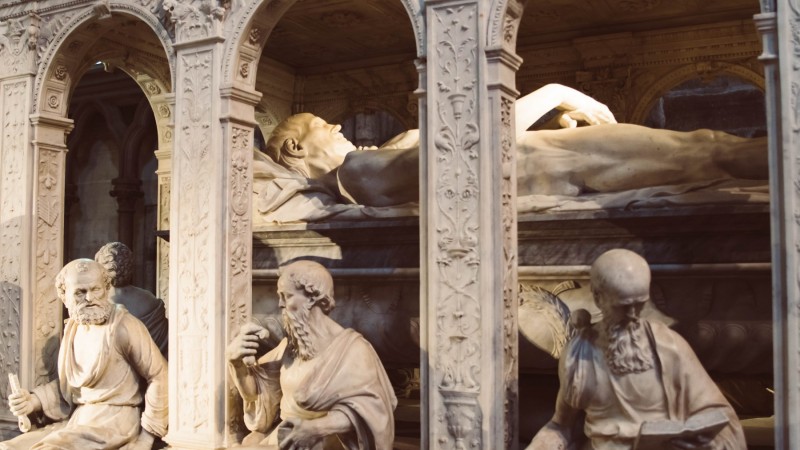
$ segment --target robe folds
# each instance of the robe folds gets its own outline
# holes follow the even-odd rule
[[[344,329],[330,344],[325,351],[312,359],[314,366],[299,383],[293,393],[293,404],[312,413],[326,413],[332,411],[339,411],[348,417],[353,426],[353,431],[337,437],[347,450],[391,450],[394,438],[394,425],[392,413],[397,403],[391,384],[379,359],[371,345],[357,332],[351,329]],[[285,411],[280,411],[283,394],[280,381],[281,368],[288,341],[284,339],[275,349],[260,358],[256,366],[249,369],[256,380],[258,396],[252,399],[244,399],[245,422],[249,430],[269,435],[277,426],[280,418],[287,419]],[[326,450],[330,448],[329,439],[325,443]]]
[[[652,411],[645,410],[652,405],[642,405],[630,400],[632,395],[619,387],[625,383],[619,377],[610,373],[605,363],[604,350],[595,344],[597,333],[588,328],[569,343],[561,360],[560,372],[561,384],[559,399],[573,408],[587,412],[583,431],[590,441],[584,448],[603,450],[608,449],[631,449],[645,415],[652,415]],[[657,392],[654,398],[663,399],[665,408],[663,420],[685,421],[696,414],[718,408],[731,421],[717,436],[712,443],[713,450],[746,450],[746,446],[742,429],[735,412],[706,372],[686,341],[682,337],[662,323],[641,320],[655,355],[654,379],[661,382],[650,385],[664,392]]]
[[[63,424],[53,427],[51,433],[43,429],[44,438],[30,448],[35,450],[58,449],[92,450],[125,448],[136,441],[142,427],[155,436],[163,437],[166,433],[168,421],[167,364],[144,325],[120,305],[116,305],[104,326],[103,341],[91,367],[81,367],[76,360],[73,342],[80,325],[71,319],[67,321],[58,359],[58,378],[31,391],[41,402],[44,415]],[[23,435],[5,444],[9,449],[24,448],[21,443],[31,441]]]

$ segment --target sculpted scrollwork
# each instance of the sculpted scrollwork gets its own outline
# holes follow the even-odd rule
[[[59,150],[39,149],[38,184],[36,243],[36,297],[34,301],[34,324],[36,331],[34,340],[36,354],[49,356],[36,359],[35,376],[37,383],[46,382],[54,368],[46,364],[52,363],[55,349],[48,347],[48,341],[57,337],[59,327],[56,318],[60,316],[60,305],[51,282],[61,265],[59,248],[60,242],[59,236],[60,232],[58,221],[62,207],[60,197],[60,175],[63,158]]]
[[[481,345],[478,341],[481,319],[481,310],[477,281],[480,264],[478,253],[479,208],[478,165],[477,145],[481,137],[476,119],[477,45],[472,28],[477,26],[477,5],[465,5],[434,10],[434,32],[438,42],[435,49],[439,56],[440,77],[436,83],[437,92],[433,95],[436,114],[435,137],[436,162],[433,167],[436,179],[434,204],[440,214],[434,214],[437,251],[436,262],[441,276],[436,315],[437,386],[446,410],[444,424],[448,432],[441,431],[439,444],[444,448],[480,447],[480,426],[482,414],[477,398],[480,391]]]
[[[229,321],[231,326],[238,326],[247,321],[249,314],[248,306],[246,302],[251,296],[248,273],[251,258],[249,245],[250,235],[250,196],[252,191],[249,173],[250,164],[247,158],[252,158],[251,153],[252,131],[241,128],[235,127],[232,130],[232,143],[230,181],[230,193],[232,237],[231,245],[230,268],[233,279],[231,283],[232,289]]]
[[[209,422],[208,412],[210,403],[206,348],[208,340],[210,301],[207,285],[209,264],[210,220],[208,206],[211,202],[211,189],[208,181],[211,177],[212,162],[209,155],[211,138],[210,125],[211,117],[210,104],[205,100],[211,97],[211,52],[205,51],[186,55],[180,58],[182,81],[180,118],[175,121],[181,124],[180,141],[175,162],[178,168],[177,176],[180,189],[176,198],[182,206],[179,224],[172,224],[178,235],[179,249],[178,298],[173,300],[179,302],[178,335],[179,360],[178,369],[183,391],[191,398],[185,412],[178,411],[180,429],[199,430]]]
[[[501,97],[500,102],[501,124],[502,221],[503,239],[503,298],[504,380],[506,388],[506,395],[504,402],[506,413],[505,428],[505,440],[507,449],[511,447],[511,441],[514,437],[511,428],[511,420],[517,408],[515,403],[518,397],[517,380],[518,359],[518,328],[516,319],[517,289],[516,269],[517,263],[516,191],[515,186],[516,177],[512,125],[512,111],[514,100],[508,97]]]

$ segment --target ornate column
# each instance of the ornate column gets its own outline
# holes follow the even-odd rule
[[[775,449],[800,448],[800,221],[800,134],[800,110],[798,106],[800,91],[800,54],[796,51],[800,37],[800,4],[795,0],[761,0],[761,13],[755,16],[756,25],[763,38],[763,52],[759,59],[765,64],[766,95],[770,174],[773,293],[775,408]]]
[[[240,95],[227,89],[221,101],[221,77],[223,42],[220,23],[226,12],[221,8],[183,4],[183,8],[174,10],[171,19],[176,24],[177,56],[174,120],[174,146],[171,177],[169,311],[170,319],[170,420],[167,441],[174,449],[219,449],[229,447],[235,430],[229,430],[229,406],[225,349],[231,324],[249,303],[250,263],[249,187],[242,184],[250,182],[252,127],[243,125],[238,111],[230,110]],[[242,192],[247,192],[248,201],[243,205],[241,198]]]
[[[427,34],[427,95],[421,98],[421,119],[426,125],[422,138],[421,213],[422,238],[421,285],[423,401],[423,448],[460,450],[515,448],[517,439],[516,216],[515,198],[516,188],[513,122],[514,74],[521,61],[509,48],[515,43],[492,38],[493,21],[506,18],[505,2],[427,0],[426,4]]]
[[[226,281],[223,296],[226,300],[227,313],[226,334],[222,343],[226,345],[239,329],[242,324],[250,319],[252,306],[252,173],[254,128],[257,124],[254,120],[255,106],[259,101],[262,94],[237,87],[224,87],[221,92],[222,104],[223,153],[227,166],[224,183],[226,206],[223,211],[227,227],[223,240],[224,261],[228,262],[222,269]],[[232,383],[226,379],[226,411],[237,413],[228,415],[227,432],[228,443],[239,442],[247,432],[241,418],[241,398]],[[223,357],[221,364],[226,364]]]

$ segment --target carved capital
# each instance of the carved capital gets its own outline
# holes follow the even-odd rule
[[[33,13],[28,15],[0,23],[0,77],[16,75],[25,73],[34,74],[36,70],[36,53],[41,21],[40,17]]]
[[[204,39],[222,35],[222,24],[227,14],[226,4],[230,8],[230,2],[224,2],[221,6],[219,0],[205,0],[197,4],[189,0],[163,0],[162,6],[168,24],[174,27],[176,37],[178,42],[186,42]]]

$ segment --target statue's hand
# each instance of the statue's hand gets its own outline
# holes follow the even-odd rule
[[[613,115],[605,105],[597,103],[603,108],[591,109],[578,109],[567,112],[563,112],[559,118],[558,122],[562,128],[576,128],[581,120],[582,121],[590,125],[597,125],[602,124],[617,123]]]
[[[606,105],[577,90],[564,86],[558,85],[561,102],[557,108],[563,111],[562,116],[558,119],[561,126],[565,128],[573,128],[577,126],[579,121],[583,121],[591,125],[617,123],[612,112]]]
[[[22,416],[26,416],[41,409],[42,407],[41,403],[38,398],[25,389],[21,389],[16,393],[11,393],[8,397],[9,408],[12,414],[18,417]]]
[[[245,363],[244,358],[253,358],[256,354],[259,344],[259,340],[264,339],[269,336],[268,330],[254,323],[249,322],[242,325],[236,337],[231,341],[227,347],[226,352],[228,360],[234,364]]]
[[[278,426],[292,430],[280,442],[278,447],[282,450],[304,450],[312,448],[325,437],[315,425],[313,420],[304,420],[297,418],[289,418]]]

